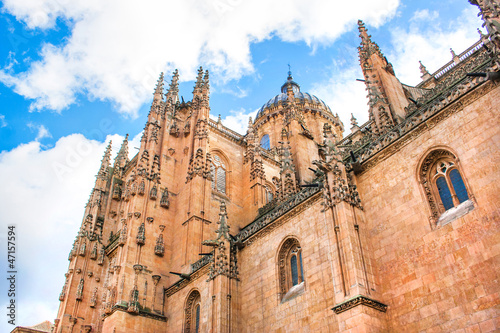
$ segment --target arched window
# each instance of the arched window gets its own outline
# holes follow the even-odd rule
[[[201,300],[200,294],[197,290],[193,290],[189,295],[186,301],[185,312],[185,316],[184,333],[189,333],[193,332],[197,333],[201,332],[200,328],[200,324]]]
[[[270,186],[266,185],[265,188],[265,203],[268,204],[272,202],[273,200],[273,192]]]
[[[223,194],[226,194],[226,166],[222,159],[218,155],[214,154],[211,165],[212,187],[212,189]]]
[[[260,141],[260,146],[265,149],[269,150],[270,148],[270,141],[269,136],[270,135],[267,134],[263,135]]]
[[[429,153],[423,161],[419,171],[420,181],[423,186],[426,197],[432,212],[431,220],[437,221],[443,213],[462,204],[470,199],[470,194],[464,181],[456,156],[447,150],[442,149],[438,149]]]
[[[298,295],[303,292],[304,272],[302,262],[302,249],[297,239],[293,238],[288,238],[283,244],[279,252],[278,259],[279,285],[280,290],[279,291],[282,302],[284,302],[293,297]]]

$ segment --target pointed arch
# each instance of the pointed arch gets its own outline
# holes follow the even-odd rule
[[[302,250],[299,240],[293,236],[288,236],[282,241],[277,254],[277,267],[278,277],[279,299],[283,302],[303,292],[304,288],[304,272]]]
[[[212,190],[216,192],[227,196],[229,195],[230,181],[229,176],[231,173],[231,166],[230,161],[226,154],[221,150],[216,148],[210,150],[210,154],[211,160],[210,170],[212,182]]]
[[[439,223],[440,217],[446,212],[457,207],[473,198],[472,194],[466,180],[459,160],[456,153],[447,147],[440,146],[429,149],[422,157],[419,162],[417,170],[417,178],[426,199],[430,212],[430,220],[433,226]]]
[[[193,289],[187,296],[184,308],[185,313],[184,328],[184,333],[200,333],[201,303],[201,296],[199,290]]]

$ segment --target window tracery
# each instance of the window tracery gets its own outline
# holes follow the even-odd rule
[[[469,200],[471,196],[463,177],[463,173],[460,168],[458,160],[454,154],[444,149],[438,149],[429,153],[424,160],[419,170],[420,181],[423,186],[424,191],[431,210],[431,221],[437,221],[443,213],[452,209]]]
[[[200,330],[200,322],[201,302],[201,298],[200,294],[197,290],[193,290],[189,295],[186,301],[185,312],[185,319],[184,332],[187,333],[193,332],[196,333],[202,332]]]
[[[272,202],[274,198],[273,193],[274,192],[269,185],[266,185],[264,189],[265,191],[265,203],[268,204]]]
[[[212,187],[211,189],[226,195],[226,169],[227,171],[226,165],[222,159],[218,155],[214,154],[211,164]]]
[[[265,149],[268,150],[270,149],[270,139],[268,134],[264,134],[266,135],[263,135],[260,141],[260,146]]]
[[[298,286],[304,281],[304,274],[302,262],[302,250],[299,241],[294,238],[288,238],[283,244],[279,252],[278,258],[278,262],[280,297],[282,301],[285,301],[288,295],[292,290],[293,287]],[[301,290],[297,290],[299,293]]]

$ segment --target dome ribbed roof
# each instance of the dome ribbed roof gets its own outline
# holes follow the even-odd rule
[[[324,111],[329,112],[327,113],[332,114],[330,107],[323,101],[316,96],[305,92],[304,93],[300,91],[300,87],[293,79],[290,71],[287,80],[281,87],[281,93],[272,98],[260,108],[256,116],[256,120],[263,114],[266,109],[273,107],[278,106],[280,102],[284,102],[288,99],[287,92],[287,88],[289,84],[291,85],[295,98],[299,99],[300,103],[307,102],[310,104],[314,104]]]

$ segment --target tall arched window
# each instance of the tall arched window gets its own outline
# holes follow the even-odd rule
[[[470,199],[470,193],[464,181],[456,156],[447,150],[441,149],[437,149],[432,151],[426,156],[421,165],[419,173],[420,181],[423,186],[425,194],[431,210],[431,220],[437,221],[442,214],[447,211],[462,204]]]
[[[267,204],[272,202],[273,200],[273,192],[270,186],[268,185],[266,185],[264,189],[265,189],[265,203]]]
[[[184,333],[190,333],[192,332],[197,333],[201,332],[200,328],[200,324],[201,300],[200,294],[197,290],[193,290],[186,299],[185,314]]]
[[[260,141],[260,146],[265,149],[269,150],[270,148],[270,139],[268,134],[264,134],[266,135],[263,135]]]
[[[213,157],[211,167],[212,185],[212,189],[223,194],[226,194],[226,166],[223,160],[218,155],[214,154]]]
[[[280,298],[283,302],[303,292],[304,272],[302,262],[302,249],[297,239],[293,238],[288,238],[283,244],[279,252],[278,257],[279,287]]]

